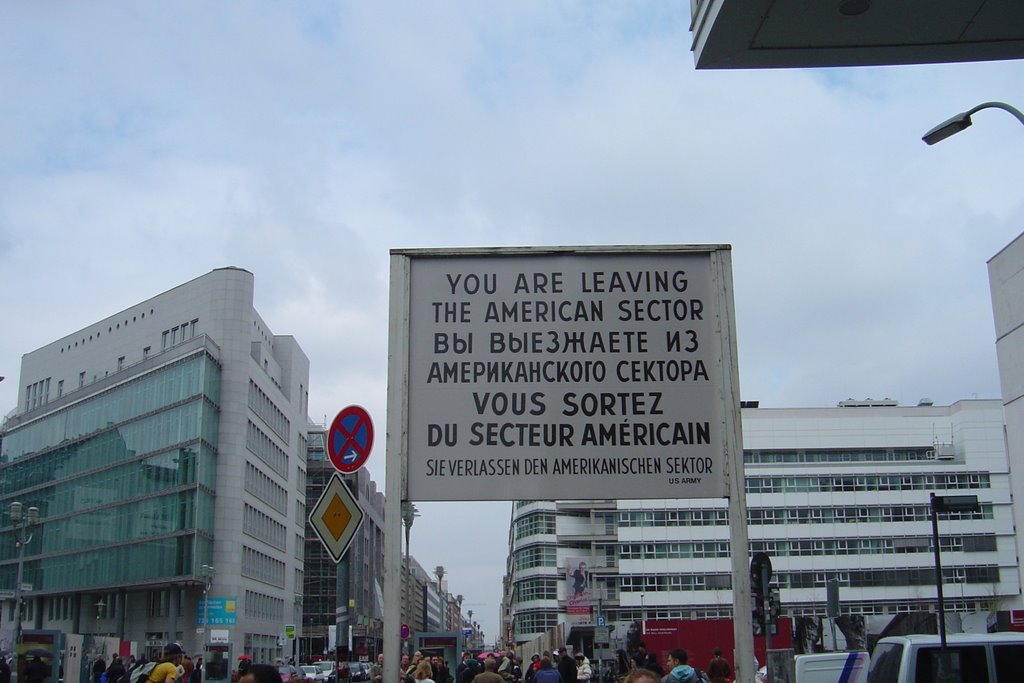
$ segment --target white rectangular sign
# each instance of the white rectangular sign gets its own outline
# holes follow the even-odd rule
[[[724,497],[727,442],[726,414],[739,408],[725,403],[733,393],[731,269],[728,247],[595,247],[473,250],[393,250],[391,334],[404,335],[406,357],[390,361],[405,378],[408,501]]]

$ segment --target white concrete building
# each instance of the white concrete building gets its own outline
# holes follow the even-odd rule
[[[214,567],[209,616],[212,627],[227,629],[236,654],[249,653],[258,662],[289,654],[278,643],[285,624],[300,624],[306,492],[305,469],[309,363],[294,337],[275,335],[253,306],[254,275],[236,267],[213,271],[63,337],[22,357],[18,405],[4,423],[0,472],[0,507],[14,501],[40,509],[41,523],[26,550],[24,627],[113,636],[136,642],[151,657],[166,640],[180,640],[189,653],[198,652],[204,567]],[[0,532],[0,588],[14,589],[17,566],[13,529],[6,517]],[[13,599],[3,601],[3,630],[9,631],[16,616]]]
[[[935,588],[929,494],[975,494],[981,502],[981,512],[939,516],[946,607],[949,611],[1002,609],[1019,601],[1020,589],[1001,401],[971,400],[940,407],[925,401],[914,407],[899,407],[892,401],[845,401],[833,409],[742,409],[750,547],[742,553],[765,552],[771,557],[784,615],[824,615],[828,580],[838,579],[844,614],[878,614],[935,610]],[[723,618],[732,616],[730,538],[725,500],[520,501],[513,507],[506,583],[516,642],[525,642],[563,621],[585,634],[600,613],[611,625],[639,620]],[[589,600],[569,599],[574,585],[572,571],[584,561],[589,572]]]
[[[1011,496],[1018,501],[1024,501],[1024,233],[1015,239],[989,261],[988,267],[995,328],[996,345],[1003,401],[1007,448],[1009,456]],[[1014,507],[1014,521],[1018,534],[1018,547],[1024,549],[1024,504]],[[1021,584],[1024,584],[1024,568],[1018,563]]]

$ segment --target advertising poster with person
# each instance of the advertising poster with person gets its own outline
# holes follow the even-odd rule
[[[572,623],[581,624],[591,623],[591,585],[589,569],[585,558],[568,558],[565,572],[566,584],[566,610],[568,618]]]
[[[59,642],[60,632],[47,630],[23,630],[20,644],[17,649],[17,679],[19,683],[51,683],[57,681],[59,677],[59,661],[60,657]]]

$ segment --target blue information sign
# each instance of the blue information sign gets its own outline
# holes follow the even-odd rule
[[[201,596],[199,600],[197,615],[197,626],[234,626],[237,622],[237,598],[211,597],[207,600]],[[208,624],[204,624],[204,614],[208,620]]]

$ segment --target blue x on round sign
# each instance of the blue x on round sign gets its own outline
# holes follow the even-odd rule
[[[329,458],[336,469],[344,473],[353,473],[365,464],[372,448],[374,432],[372,422],[366,410],[359,406],[348,406],[338,413],[331,425],[327,437],[327,446]]]

